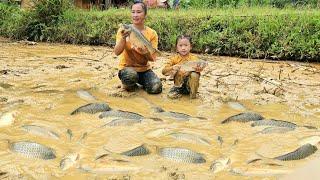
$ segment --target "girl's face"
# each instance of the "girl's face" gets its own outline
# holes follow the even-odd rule
[[[189,54],[191,49],[191,45],[189,40],[186,38],[182,38],[178,40],[177,45],[177,51],[180,55],[185,56]]]
[[[136,25],[140,25],[145,23],[144,22],[146,16],[141,3],[137,3],[132,6],[131,17],[132,15],[132,23]]]

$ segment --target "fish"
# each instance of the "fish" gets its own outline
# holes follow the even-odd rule
[[[189,118],[193,118],[189,115],[184,113],[171,111],[166,111],[160,107],[156,106],[158,107],[153,107],[154,112],[160,114],[158,115],[163,116],[176,119],[177,120],[182,120],[187,121],[191,119]]]
[[[176,79],[175,84],[176,85],[181,86],[183,82],[183,80],[186,76],[190,75],[190,73],[195,71],[195,68],[198,68],[198,71],[202,71],[208,64],[206,61],[202,60],[198,59],[200,60],[195,60],[184,62],[186,63],[178,64],[180,65],[178,69],[175,69],[171,71],[168,73],[169,77],[169,79]]]
[[[60,136],[56,133],[46,127],[42,126],[34,125],[24,125],[20,127],[25,131],[30,133],[36,135],[49,138],[56,139],[56,140],[60,138]]]
[[[140,47],[144,47],[144,45],[151,54],[157,53],[155,54],[160,55],[161,55],[161,53],[158,49],[154,48],[149,40],[136,28],[131,24],[120,24],[124,31],[129,31],[130,33],[130,37],[129,35],[130,41],[136,43],[133,45]]]
[[[225,169],[229,166],[231,162],[230,158],[224,157],[222,157],[214,161],[213,162],[210,167],[210,169],[213,173],[217,173]]]
[[[77,160],[79,160],[80,155],[77,153],[70,153],[66,155],[65,155],[61,161],[60,162],[60,167],[59,165],[60,169],[62,169],[64,171],[70,168],[75,164]]]
[[[2,114],[1,113],[0,120],[0,128],[3,127],[9,126],[13,124],[15,120],[16,114],[16,112],[14,111],[10,112],[6,112]]]
[[[285,161],[298,160],[303,159],[313,154],[314,153],[318,150],[317,147],[308,143],[300,147],[294,151],[280,156],[275,157],[274,159],[281,160],[281,161]]]
[[[80,89],[82,90],[78,90],[77,93],[77,95],[82,99],[88,101],[94,101],[97,99],[87,91]]]
[[[206,161],[203,155],[201,154],[185,148],[175,147],[165,147],[167,148],[162,148],[158,149],[158,151],[159,155],[163,157],[174,161],[188,163],[205,163]]]
[[[5,88],[3,89],[8,89],[12,87],[13,87],[13,85],[6,83],[4,83],[0,82],[0,87]]]
[[[121,155],[130,156],[141,156],[146,155],[150,153],[149,149],[143,144],[144,145],[141,145],[133,149],[120,153]]]
[[[109,110],[111,111],[106,111],[100,114],[99,117],[100,119],[108,117],[114,117],[130,119],[144,119],[144,116],[141,115],[137,113],[127,111],[117,110]]]
[[[169,111],[164,112],[160,113],[160,115],[176,119],[177,120],[181,120],[186,121],[190,120],[191,116],[187,114],[179,112]]]
[[[240,111],[245,111],[246,109],[241,103],[237,102],[233,102],[229,101],[231,102],[227,102],[228,106],[232,108],[233,109]]]
[[[286,154],[282,155],[272,158],[265,157],[261,155],[256,153],[259,157],[257,158],[252,159],[248,161],[247,160],[247,164],[249,164],[257,161],[264,160],[272,160],[287,161],[298,160],[303,159],[313,154],[318,150],[317,147],[308,143],[301,146],[295,150]]]
[[[246,167],[246,170],[243,170],[239,168],[232,168],[229,172],[234,175],[249,176],[276,176],[288,174],[292,172],[291,170],[279,169],[249,169],[249,171]]]
[[[180,65],[179,71],[180,70],[181,70],[185,72],[188,72],[196,70],[193,68],[197,67],[202,71],[207,65],[208,67],[208,63],[206,61],[202,60],[196,60],[192,61],[188,61]]]
[[[20,142],[15,142],[9,143],[9,149],[13,152],[21,154],[29,158],[35,158],[47,160],[56,158],[55,151],[51,148],[41,144],[35,142],[27,141],[18,141]]]
[[[305,126],[301,126],[308,129],[316,129],[318,128],[313,126],[307,125],[303,125]]]
[[[115,119],[113,120],[102,126],[102,127],[107,126],[129,126],[133,125],[137,123],[141,123],[142,120],[140,119]]]
[[[221,124],[229,123],[230,122],[244,122],[255,121],[259,121],[263,119],[264,119],[264,117],[257,113],[253,112],[246,112],[244,113],[240,113],[232,116],[222,121]]]
[[[94,114],[100,112],[110,111],[111,109],[107,104],[103,103],[91,103],[87,104],[78,108],[72,112],[71,111],[71,115],[73,115],[77,114],[81,112],[85,113]]]
[[[168,135],[178,140],[188,141],[189,142],[201,144],[207,145],[211,145],[211,143],[206,139],[197,135],[193,134],[184,133],[180,132],[174,132],[176,133],[172,133]]]
[[[137,171],[138,171],[143,168],[137,167],[132,167],[116,166],[100,168],[94,168],[84,165],[83,165],[79,167],[80,170],[88,173],[99,174],[112,174],[121,173],[126,174],[131,173]]]
[[[147,138],[156,138],[160,136],[169,135],[167,134],[171,133],[172,129],[168,128],[161,128],[157,129],[154,129],[147,132],[146,135]]]
[[[277,120],[273,119],[267,120],[269,119],[265,119],[263,120],[257,121],[252,123],[251,125],[252,127],[259,126],[273,126],[282,127],[295,128],[298,126],[294,123],[288,122],[289,121]]]
[[[284,133],[295,130],[295,128],[287,127],[269,127],[265,128],[262,130],[256,133],[259,134],[264,134],[279,133]]]

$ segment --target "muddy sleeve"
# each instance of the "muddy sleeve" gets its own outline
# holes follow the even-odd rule
[[[162,70],[162,74],[165,75],[170,75],[168,74],[171,70],[172,71],[173,68],[172,67],[176,64],[174,60],[174,56],[173,58],[170,58],[165,64],[164,68]]]

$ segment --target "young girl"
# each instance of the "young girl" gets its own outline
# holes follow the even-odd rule
[[[178,98],[182,96],[182,94],[190,94],[190,98],[196,98],[196,94],[198,90],[200,77],[200,73],[204,67],[200,62],[198,64],[198,58],[190,52],[192,47],[191,42],[191,37],[187,35],[179,35],[176,40],[176,48],[177,54],[170,58],[163,69],[161,73],[167,76],[169,75],[173,76],[174,80],[174,87],[171,88],[168,94],[168,98]],[[184,67],[187,65],[190,66],[192,65],[192,70],[186,71]],[[190,63],[190,61],[194,61],[194,64]]]

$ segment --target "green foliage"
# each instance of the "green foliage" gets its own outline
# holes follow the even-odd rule
[[[229,7],[236,8],[243,7],[264,6],[274,7],[278,8],[291,7],[308,7],[315,8],[319,7],[319,3],[318,0],[181,0],[181,7],[184,8],[224,8]]]
[[[157,31],[159,38],[159,50],[174,51],[175,41],[176,37],[180,34],[190,34],[193,38],[193,51],[201,53],[205,52],[215,55],[223,55],[256,58],[320,61],[320,12],[317,10],[305,10],[261,8],[246,8],[238,9],[230,8],[228,9],[214,9],[167,11],[165,10],[150,10],[147,19],[146,24]],[[40,10],[28,12],[21,11],[14,8],[10,9],[5,5],[0,4],[1,19],[0,28],[1,35],[16,38],[26,38],[34,40],[47,40],[57,42],[88,44],[106,44],[112,47],[115,43],[115,35],[119,27],[119,23],[130,23],[130,11],[112,9],[103,12],[99,11],[85,11],[72,9],[60,11],[59,9],[54,13]]]

